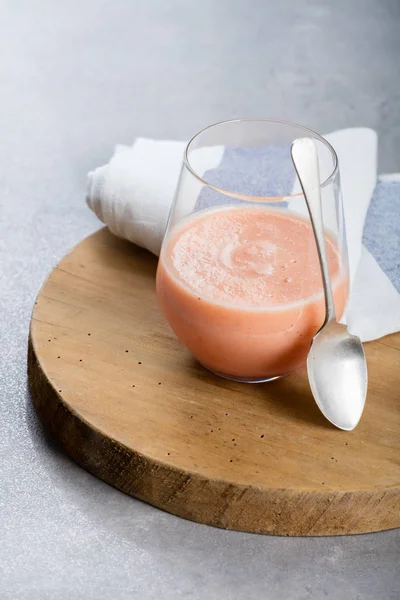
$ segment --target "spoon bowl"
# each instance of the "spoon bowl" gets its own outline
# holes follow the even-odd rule
[[[361,341],[358,337],[350,334],[345,326],[331,320],[328,324],[318,332],[313,339],[307,360],[307,370],[311,389],[316,402],[324,416],[338,428],[349,431],[354,429],[357,425],[363,412],[367,389],[368,379],[365,355]]]

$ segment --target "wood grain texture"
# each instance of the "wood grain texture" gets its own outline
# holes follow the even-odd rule
[[[40,418],[70,456],[89,471],[122,491],[184,518],[225,528],[280,535],[335,535],[388,529],[400,526],[400,334],[366,345],[370,382],[366,408],[361,423],[353,433],[336,430],[321,416],[312,398],[304,371],[280,381],[263,385],[240,384],[214,377],[197,364],[171,333],[158,310],[155,293],[156,258],[102,230],[83,241],[53,270],[38,296],[32,316],[28,358],[28,374],[33,399]]]

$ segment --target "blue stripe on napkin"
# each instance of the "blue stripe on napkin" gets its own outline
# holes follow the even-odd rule
[[[218,168],[207,171],[203,178],[210,184],[227,191],[252,196],[273,197],[286,196],[291,194],[295,178],[295,173],[290,154],[290,145],[285,144],[254,148],[239,148],[229,147],[225,149],[223,157]],[[210,188],[202,188],[196,206],[196,211],[212,206],[226,204],[227,198]],[[231,198],[229,202],[235,202]]]
[[[398,291],[400,293],[400,182],[378,180],[367,214],[363,236],[363,242],[367,248],[374,257],[383,271],[384,271]]]

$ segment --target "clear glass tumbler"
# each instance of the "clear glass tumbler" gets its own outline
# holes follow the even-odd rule
[[[320,135],[296,124],[265,119],[238,119],[209,126],[191,139],[184,154],[182,170],[162,247],[157,274],[157,292],[163,312],[175,334],[204,367],[222,376],[245,382],[265,382],[285,375],[304,364],[313,337],[324,321],[325,313],[322,282],[316,247],[307,208],[290,156],[290,144],[298,137],[313,137],[317,147],[320,168],[323,215],[329,263],[337,316],[343,313],[348,296],[348,264],[337,154],[332,146]]]

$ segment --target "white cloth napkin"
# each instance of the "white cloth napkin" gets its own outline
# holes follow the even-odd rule
[[[395,286],[396,277],[389,277],[381,267],[388,264],[388,257],[376,259],[363,244],[363,232],[368,210],[377,182],[377,136],[373,130],[365,128],[351,128],[330,133],[325,136],[337,151],[340,166],[350,265],[350,297],[345,317],[349,330],[366,342],[400,330],[400,295]],[[149,250],[155,254],[159,254],[167,220],[180,172],[185,142],[152,140],[140,138],[131,146],[117,146],[111,161],[88,174],[87,203],[100,220],[108,226],[111,232]],[[201,149],[195,165],[202,176],[207,169],[218,167],[223,155],[224,147],[214,147],[214,162],[210,164],[208,148],[207,167],[202,168]],[[397,185],[400,194],[399,175],[381,177],[385,185]],[[397,222],[397,233],[400,240],[400,216]],[[393,261],[400,265],[400,256],[392,256]],[[380,221],[377,235],[384,235]],[[381,189],[380,195],[386,191]]]
[[[111,232],[117,236],[128,240],[150,251],[158,256],[160,251],[168,217],[182,165],[182,159],[186,143],[178,141],[158,141],[139,137],[132,146],[118,145],[109,163],[96,169],[88,174],[87,204],[102,222],[107,225]],[[207,150],[207,166],[202,166],[202,149],[197,150],[196,165],[201,177],[207,168],[215,168],[220,163],[223,153],[223,146],[216,146],[211,151]]]

